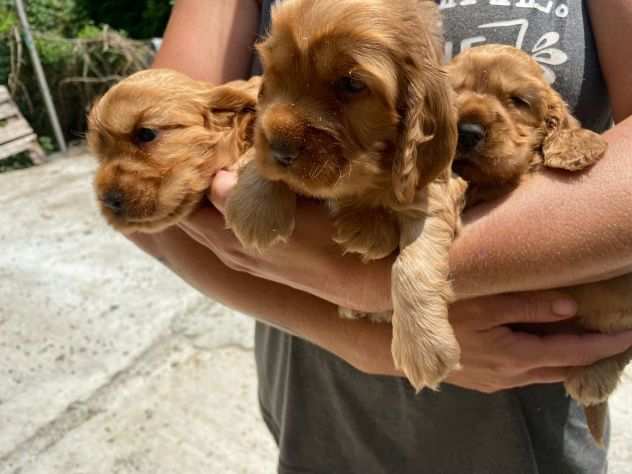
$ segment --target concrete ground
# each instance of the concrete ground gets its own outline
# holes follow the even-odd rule
[[[275,469],[276,448],[263,425],[257,409],[252,344],[253,325],[249,319],[204,298],[107,227],[97,213],[91,189],[94,162],[84,153],[27,170],[0,174],[0,474],[125,474],[272,473]],[[610,455],[612,474],[632,473],[632,405],[626,402],[632,395],[632,383],[627,381],[612,401],[614,437]]]

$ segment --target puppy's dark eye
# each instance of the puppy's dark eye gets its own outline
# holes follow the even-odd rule
[[[151,142],[156,139],[158,133],[155,129],[147,128],[138,128],[134,133],[134,138],[136,142],[142,144]]]
[[[526,99],[520,96],[516,95],[510,97],[510,99],[512,103],[516,108],[523,109],[530,109],[531,105],[529,101]]]
[[[338,91],[348,95],[355,95],[359,94],[363,92],[367,89],[367,85],[362,81],[352,76],[345,76],[340,78],[335,82],[335,86]]]

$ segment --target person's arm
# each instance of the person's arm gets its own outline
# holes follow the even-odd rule
[[[462,347],[462,369],[451,374],[447,381],[465,388],[488,392],[529,384],[559,382],[565,379],[569,367],[587,365],[627,349],[632,343],[632,331],[615,335],[583,334],[540,336],[513,331],[505,325],[518,322],[540,323],[559,322],[572,316],[575,310],[574,305],[560,294],[552,292],[541,292],[536,294],[509,295],[486,297],[454,305],[450,311],[450,318]],[[336,305],[292,288],[229,269],[205,246],[194,241],[180,228],[171,228],[160,234],[154,241],[155,247],[148,250],[156,254],[177,274],[204,294],[228,306],[311,342],[335,354],[360,371],[371,374],[400,376],[400,372],[394,368],[391,352],[392,328],[390,324],[377,324],[365,319],[353,320],[339,318]],[[217,211],[209,210],[213,215],[209,224],[223,223],[223,218]]]
[[[370,305],[388,305],[389,265],[387,259],[374,266],[365,266],[351,256],[343,258],[331,242],[325,216],[299,215],[296,233],[311,238],[316,245],[308,264],[302,265],[300,253],[309,247],[310,240],[299,240],[299,246],[288,246],[289,258],[276,258],[272,254],[265,263],[260,256],[247,254],[237,244],[233,235],[225,230],[222,215],[213,209],[202,209],[183,226],[187,233],[178,228],[172,228],[158,234],[146,235],[137,234],[131,237],[142,249],[160,259],[186,281],[209,297],[312,342],[337,355],[359,369],[368,373],[397,375],[390,352],[391,328],[386,324],[377,325],[363,320],[350,321],[339,318],[335,304],[286,286],[249,275],[244,271],[271,279],[286,282],[312,293],[318,286],[324,295],[342,295],[342,302],[352,304],[369,301]],[[586,364],[622,350],[632,343],[630,334],[615,336],[550,336],[550,340],[509,330],[505,325],[512,322],[541,322],[563,319],[554,314],[552,298],[549,294],[486,297],[453,306],[449,314],[463,348],[463,369],[450,378],[451,383],[487,392],[520,385],[561,380],[567,367]],[[209,29],[213,15],[220,11],[229,12],[223,20],[215,19],[222,24],[235,24],[236,10],[221,10],[226,7],[249,4],[250,0],[217,2],[179,0],[173,13],[162,51],[156,61],[158,66],[174,68],[200,79],[220,82],[234,78],[245,72],[250,61],[250,47],[237,50],[230,44],[230,52],[217,50],[217,58],[190,49],[215,39],[216,33],[226,40],[226,31]],[[243,41],[254,37],[255,11],[243,21],[252,27],[232,29],[243,33]],[[359,281],[348,273],[351,267],[360,276]],[[284,263],[297,263],[289,273]],[[215,179],[213,183],[221,188],[222,179]],[[240,8],[239,16],[250,10]],[[296,281],[287,278],[294,273]],[[226,54],[236,55],[228,60]]]
[[[462,299],[477,296],[566,286],[610,278],[632,271],[632,109],[632,70],[621,44],[632,44],[632,3],[627,0],[600,2],[590,0],[589,4],[592,23],[617,125],[603,135],[609,143],[608,155],[589,171],[580,175],[546,172],[534,176],[499,204],[477,207],[463,217],[467,223],[450,253],[457,298]],[[283,249],[275,249],[271,259],[253,256],[235,249],[233,256],[236,265],[245,271],[304,290],[330,301],[364,311],[381,311],[391,307],[389,288],[391,258],[364,265],[350,258],[341,259],[338,248],[328,245],[326,217],[320,216],[320,224],[312,223],[313,231],[292,241]],[[220,204],[230,190],[230,178],[213,182],[216,204]]]
[[[632,70],[627,47],[632,39],[632,3],[628,0],[611,0],[607,2],[599,0],[588,0],[591,23],[595,36],[600,62],[610,95],[612,99],[612,105],[615,123],[623,122],[632,112]]]
[[[489,205],[476,208],[466,216],[467,223],[462,234],[456,241],[450,254],[456,293],[461,298],[509,292],[553,288],[600,280],[632,272],[632,117],[603,134],[609,144],[607,155],[589,171],[577,177],[554,172],[542,173],[534,176],[496,206]]]
[[[458,240],[451,255],[457,293],[460,297],[558,287],[610,278],[632,271],[632,86],[632,67],[622,45],[632,44],[632,2],[625,0],[600,1],[590,0],[588,5],[602,69],[608,88],[616,126],[604,134],[609,146],[606,157],[589,171],[578,177],[551,172],[537,175],[491,211],[480,209],[468,217],[469,223],[462,238]]]
[[[219,1],[197,0],[177,0],[173,8],[163,39],[162,45],[154,60],[152,67],[161,67],[173,69],[186,74],[195,79],[202,80],[215,84],[220,84],[230,80],[247,78],[249,72],[259,20],[259,6],[257,0],[223,0]]]

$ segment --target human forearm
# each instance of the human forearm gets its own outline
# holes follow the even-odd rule
[[[145,235],[137,234],[130,238],[142,249],[157,258],[189,284],[205,295],[227,306],[313,343],[337,355],[360,370],[384,374],[396,374],[390,354],[390,325],[378,325],[365,320],[349,320],[338,317],[337,306],[311,295],[291,288],[230,269],[205,247],[195,242],[176,226],[147,239]],[[366,342],[359,344],[360,339]]]
[[[197,0],[178,0],[173,9],[161,48],[155,59],[153,67],[162,67],[174,69],[184,73],[195,79],[203,80],[216,84],[239,78],[245,78],[248,74],[258,24],[259,10],[256,0],[225,0],[219,1]]]
[[[448,382],[467,388],[488,392],[535,383],[559,382],[564,379],[568,367],[586,365],[627,348],[632,342],[632,334],[608,335],[554,335],[544,338],[509,330],[505,325],[514,322],[543,323],[564,320],[573,313],[566,301],[560,304],[559,295],[550,293],[490,297],[454,304],[450,312],[450,318],[462,347],[462,369],[449,376]],[[262,321],[280,328],[335,354],[362,372],[380,375],[402,375],[394,366],[391,354],[391,324],[370,323],[367,319],[351,320],[338,318],[336,306],[318,298],[291,288],[229,269],[202,245],[198,244],[177,227],[159,234],[154,246],[139,245],[159,258],[186,281],[206,295],[230,307],[251,315]]]
[[[451,253],[451,262],[457,296],[463,298],[489,294],[566,286],[616,275],[632,271],[632,155],[632,117],[603,135],[609,141],[609,149],[605,158],[586,173],[575,175],[548,172],[534,176],[498,205],[477,209],[465,216],[466,224]]]

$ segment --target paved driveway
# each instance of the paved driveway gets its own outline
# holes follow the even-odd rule
[[[276,449],[263,425],[256,407],[254,364],[252,358],[252,321],[204,298],[108,228],[96,213],[90,182],[94,164],[88,155],[78,155],[25,171],[0,174],[0,474],[123,474],[274,473]],[[611,454],[611,474],[632,473],[632,382],[627,382],[613,400],[614,438]]]

